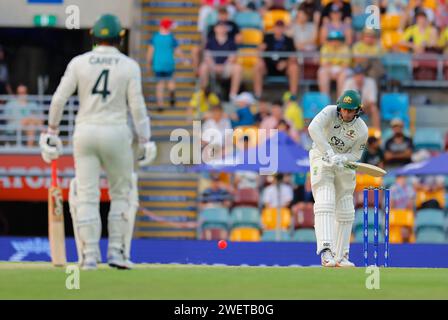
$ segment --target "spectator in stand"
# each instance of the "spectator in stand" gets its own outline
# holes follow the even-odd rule
[[[255,115],[255,123],[258,127],[263,121],[263,120],[270,116],[270,104],[268,101],[264,100],[259,100],[258,105],[258,111]]]
[[[328,18],[323,23],[320,30],[320,42],[321,44],[325,43],[329,33],[337,31],[344,34],[345,42],[349,47],[352,43],[353,36],[351,24],[345,20],[342,19],[342,13],[339,9],[338,5],[334,4],[330,9]]]
[[[440,30],[442,30],[448,27],[448,1],[446,0],[438,0],[437,3],[437,9],[435,13],[435,26]]]
[[[351,25],[352,15],[352,11],[351,7],[350,2],[341,0],[333,0],[335,1],[331,1],[325,5],[322,11],[322,14],[320,23],[321,25],[324,23],[329,21],[330,12],[333,10],[333,6],[336,5],[342,15],[342,20],[348,24],[349,25]]]
[[[360,65],[364,67],[366,71],[366,75],[375,79],[377,83],[381,79],[385,72],[383,65],[380,59],[384,52],[382,48],[381,44],[378,38],[378,33],[373,29],[365,28],[362,33],[362,37],[360,41],[356,42],[353,46],[352,50],[353,56],[353,65]],[[370,56],[372,57],[365,57]]]
[[[384,153],[382,149],[381,150],[380,142],[376,137],[372,136],[370,136],[367,141],[367,145],[360,160],[361,162],[371,164],[379,167],[384,168]]]
[[[210,117],[203,123],[202,130],[202,145],[207,146],[210,153],[205,155],[212,159],[221,158],[221,154],[225,154],[226,143],[231,143],[232,139],[228,137],[232,135],[231,129],[232,129],[231,123],[223,111],[222,105],[218,104],[211,107],[210,112]]]
[[[0,95],[4,95],[8,94],[9,95],[13,94],[13,92],[11,86],[9,82],[9,74],[7,64],[6,64],[4,51],[2,46],[0,44]]]
[[[171,30],[173,26],[173,21],[167,18],[165,18],[160,21],[160,28],[159,32],[155,33],[149,43],[147,51],[147,68],[153,71],[157,80],[156,93],[157,104],[159,111],[163,111],[164,99],[164,92],[165,84],[167,84],[169,92],[169,102],[171,107],[174,107],[176,102],[175,95],[176,83],[174,78],[175,66],[175,55],[179,56],[182,59],[187,59],[178,45],[178,43]]]
[[[265,208],[276,208],[280,207],[282,208],[289,207],[293,199],[293,190],[291,186],[283,181],[285,176],[282,174],[275,174],[274,178],[272,183],[263,189],[262,194],[262,203]]]
[[[296,56],[284,57],[280,57],[274,53],[268,58],[258,58],[254,72],[254,91],[257,99],[261,98],[263,87],[263,78],[267,75],[272,76],[287,75],[289,82],[289,90],[293,96],[292,100],[297,98],[299,76],[299,69]],[[295,52],[294,42],[291,38],[285,35],[285,25],[283,21],[279,20],[276,22],[272,33],[265,34],[263,42],[258,49],[262,52],[291,53],[291,54]]]
[[[217,5],[221,7],[225,7],[228,4],[229,0],[203,0],[201,6],[199,10],[198,21],[198,31],[203,34],[206,34],[207,30],[207,28],[208,16],[214,12],[216,4]]]
[[[406,176],[397,176],[394,184],[390,188],[391,200],[390,204],[392,208],[397,209],[408,209],[412,210],[414,205],[415,197],[415,192],[413,186],[407,182]]]
[[[441,32],[438,41],[438,45],[439,49],[443,52],[444,55],[448,55],[448,27],[447,27],[442,31]],[[448,62],[448,61],[445,60],[445,62]]]
[[[224,207],[229,208],[231,205],[233,197],[226,187],[222,183],[220,180],[219,174],[211,173],[210,177],[211,179],[210,187],[204,190],[201,195],[201,201],[199,206],[201,210],[208,207]]]
[[[289,92],[288,92],[283,95],[283,100],[285,108],[284,115],[285,120],[290,124],[293,130],[297,130],[298,131],[302,130],[304,126],[304,122],[302,109],[298,104],[296,101],[291,101]]]
[[[292,127],[287,121],[283,119],[278,124],[276,130],[277,128],[278,132],[283,132],[286,134],[297,143],[300,141],[300,137],[299,136],[298,131],[293,128]]]
[[[275,129],[277,128],[281,120],[284,120],[283,109],[283,105],[281,101],[276,101],[272,103],[271,110],[271,114],[262,121],[259,128],[267,131],[267,135],[270,136],[270,130]]]
[[[380,10],[381,14],[399,15],[403,15],[408,6],[408,4],[409,0],[381,0],[380,3]]]
[[[259,185],[259,174],[253,171],[237,170],[234,176],[234,186],[235,190],[248,189],[252,189],[257,190]],[[247,152],[250,147],[249,140],[249,135],[244,135],[242,139],[243,141],[243,151],[247,156]]]
[[[371,126],[378,129],[381,129],[380,125],[380,116],[377,104],[377,100],[378,90],[377,85],[374,79],[369,77],[365,77],[365,70],[360,64],[353,69],[353,76],[347,79],[344,84],[343,91],[348,90],[356,90],[361,94],[363,107],[362,106],[363,115],[361,116],[366,123],[369,127]]]
[[[239,26],[234,22],[229,19],[229,14],[226,8],[222,7],[218,9],[218,19],[217,23],[220,22],[226,23],[225,24],[227,28],[227,34],[230,39],[234,40],[236,44],[237,44],[241,43],[242,37]],[[214,27],[216,24],[208,28],[207,39],[216,37],[215,36],[215,32]]]
[[[423,10],[419,10],[416,14],[416,23],[405,30],[401,44],[411,49],[414,54],[419,54],[424,53],[435,48],[437,44],[438,35],[436,30],[427,19],[427,14]]]
[[[406,11],[403,13],[405,23],[407,23],[407,25],[412,25],[417,23],[417,16],[419,12],[424,12],[430,24],[434,23],[435,17],[433,10],[424,6],[424,0],[413,0],[411,1],[410,1]]]
[[[315,26],[316,29],[318,29],[319,24],[321,16],[321,11],[322,9],[320,0],[305,0],[299,4],[298,11],[302,11],[306,14],[308,22],[312,22]]]
[[[200,67],[200,80],[202,88],[208,85],[210,75],[216,75],[226,79],[231,78],[230,95],[230,100],[234,99],[238,93],[242,76],[242,67],[237,62],[236,56],[237,46],[234,40],[228,37],[227,28],[226,24],[223,22],[218,22],[214,27],[215,33],[215,37],[208,39],[205,49],[206,49],[205,53],[204,60]],[[212,56],[212,54],[219,54],[219,56]]]
[[[251,108],[255,101],[253,95],[247,92],[243,92],[238,95],[235,100],[237,107],[236,112],[231,114],[232,126],[234,128],[240,126],[249,126],[255,124],[255,118],[252,113]]]
[[[16,91],[17,95],[16,98],[10,101],[5,105],[4,114],[7,119],[6,129],[7,135],[15,135],[19,130],[23,130],[25,132],[27,139],[27,147],[33,147],[35,144],[38,131],[42,129],[43,125],[43,115],[39,109],[38,105],[34,102],[30,102],[28,99],[28,90],[26,86],[22,84],[18,84]]]
[[[344,35],[338,31],[333,31],[328,34],[327,41],[321,48],[320,52],[321,54],[321,60],[320,67],[318,71],[318,84],[320,92],[330,95],[330,85],[332,80],[336,80],[337,88],[337,95],[341,96],[344,83],[349,71],[349,67],[351,62],[350,55],[351,54],[350,49],[344,42]]]
[[[316,25],[312,22],[308,22],[306,14],[303,9],[299,9],[294,23],[292,25],[289,31],[289,35],[293,38],[295,47],[297,51],[305,51],[309,52],[312,51],[316,51],[317,47],[316,45],[317,37],[317,32]]]
[[[220,104],[220,100],[216,94],[212,92],[210,86],[208,86],[204,89],[200,89],[194,93],[190,101],[189,105],[190,107],[188,113],[191,118],[194,114],[198,113],[200,119],[204,119],[205,120],[209,118],[209,109],[213,106]]]
[[[404,124],[402,120],[398,118],[391,120],[391,125],[393,132],[393,136],[386,141],[385,148],[385,167],[397,167],[402,166],[411,162],[412,153],[414,148],[412,139],[404,135],[403,131],[404,127]]]

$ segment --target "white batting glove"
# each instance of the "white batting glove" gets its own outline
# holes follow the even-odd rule
[[[322,158],[324,165],[330,166],[334,166],[333,165],[332,159],[335,154],[333,150],[332,149],[328,149],[330,150],[327,150]]]
[[[331,159],[332,164],[338,167],[339,168],[343,168],[347,162],[348,160],[346,156],[338,154],[335,154]]]
[[[155,159],[157,155],[157,147],[155,143],[156,142],[150,141],[139,146],[139,155],[138,160],[139,166],[147,166],[152,163]]]
[[[39,141],[39,145],[41,150],[41,155],[43,159],[46,163],[51,163],[51,161],[57,159],[62,153],[62,142],[55,131],[49,131],[45,133],[41,133]]]

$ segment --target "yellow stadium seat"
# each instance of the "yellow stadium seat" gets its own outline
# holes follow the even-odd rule
[[[233,132],[233,141],[235,145],[236,145],[238,149],[242,149],[244,146],[243,142],[243,138],[244,136],[248,136],[249,140],[249,147],[255,147],[258,143],[258,127],[256,126],[240,126],[236,128],[235,128]]]
[[[252,69],[255,65],[257,61],[258,56],[258,52],[256,49],[248,48],[243,48],[245,49],[240,49],[238,52],[238,64],[239,64],[244,68],[246,67]]]
[[[390,50],[395,46],[399,44],[402,39],[402,33],[399,31],[385,31],[387,32],[383,32],[381,38],[382,47],[389,51]],[[405,52],[407,51],[406,47],[400,46],[397,48],[401,51]]]
[[[275,24],[278,20],[282,20],[285,24],[285,25],[289,25],[291,20],[291,17],[289,12],[282,10],[271,10],[266,12],[263,18],[263,22],[264,30],[267,32],[271,32]]]
[[[390,230],[389,242],[392,243],[398,244],[403,243],[403,240],[401,231],[401,227],[392,227],[391,225]]]
[[[395,31],[399,29],[400,27],[400,19],[401,19],[400,15],[395,15],[385,14],[381,16],[381,21],[380,23],[382,32],[383,31]]]
[[[276,229],[277,225],[277,213],[278,209],[276,208],[267,208],[262,211],[262,215],[261,218],[262,224],[265,230],[272,230]],[[280,216],[281,220],[280,225],[282,229],[287,229],[290,227],[291,223],[291,213],[289,209],[287,208],[281,208],[280,211]]]
[[[230,240],[233,241],[246,241],[255,242],[260,241],[261,237],[260,231],[258,229],[254,228],[240,227],[242,228],[236,228],[232,229],[230,236]]]
[[[357,174],[356,177],[356,191],[361,191],[365,188],[368,187],[379,187],[381,186],[383,181],[382,177],[373,177],[368,175],[362,174]]]
[[[381,130],[373,127],[369,127],[371,128],[368,128],[368,136],[370,137],[374,137],[378,139],[381,139]]]
[[[249,29],[242,29],[241,31],[242,41],[242,45],[245,46],[255,46],[253,47],[260,45],[263,41],[263,34],[261,30],[255,29],[247,28]]]
[[[435,0],[424,0],[423,7],[429,9],[434,10],[432,11],[436,11],[437,3],[437,1]]]
[[[422,204],[423,203],[432,199],[437,200],[441,208],[445,208],[445,198],[444,191],[443,189],[431,192],[419,191],[416,194],[416,208],[420,208]]]
[[[414,226],[414,213],[412,210],[406,209],[391,209],[390,212],[390,226],[393,227],[409,227],[413,228]]]

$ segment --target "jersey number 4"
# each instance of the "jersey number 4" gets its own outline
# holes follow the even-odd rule
[[[109,70],[106,69],[101,72],[92,90],[92,94],[99,94],[102,96],[102,100],[105,101],[110,92],[108,89],[108,84]]]

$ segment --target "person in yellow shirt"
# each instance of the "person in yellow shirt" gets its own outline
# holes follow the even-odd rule
[[[343,85],[347,76],[351,62],[351,52],[349,47],[344,42],[345,37],[341,31],[333,31],[328,34],[326,43],[322,46],[320,51],[321,55],[320,64],[321,65],[318,71],[318,84],[320,92],[330,95],[330,88],[331,80],[336,80],[337,86],[337,95],[341,94]]]
[[[189,114],[191,118],[194,115],[199,115],[199,118],[204,119],[208,118],[208,112],[211,107],[220,104],[220,100],[216,94],[212,92],[209,86],[205,88],[197,91],[193,94],[189,104],[190,108],[189,109]]]
[[[290,92],[286,92],[283,96],[283,101],[286,107],[284,112],[284,116],[285,120],[291,124],[294,130],[298,130],[298,131],[302,130],[304,126],[304,122],[302,109],[296,101],[290,99],[291,95],[291,93]]]
[[[430,24],[424,11],[418,11],[416,14],[416,23],[412,25],[405,30],[401,44],[412,50],[412,52],[416,54],[420,54],[425,52],[429,49],[435,48],[437,43],[437,30]]]
[[[381,62],[380,58],[384,52],[384,51],[379,41],[377,32],[373,29],[367,28],[363,30],[361,40],[357,42],[353,45],[352,51],[353,55],[353,66],[362,66],[365,71],[367,76],[373,78],[377,81],[381,78],[384,73],[384,68]]]
[[[442,51],[445,55],[448,54],[448,27],[446,27],[440,34],[438,41],[438,46]]]

